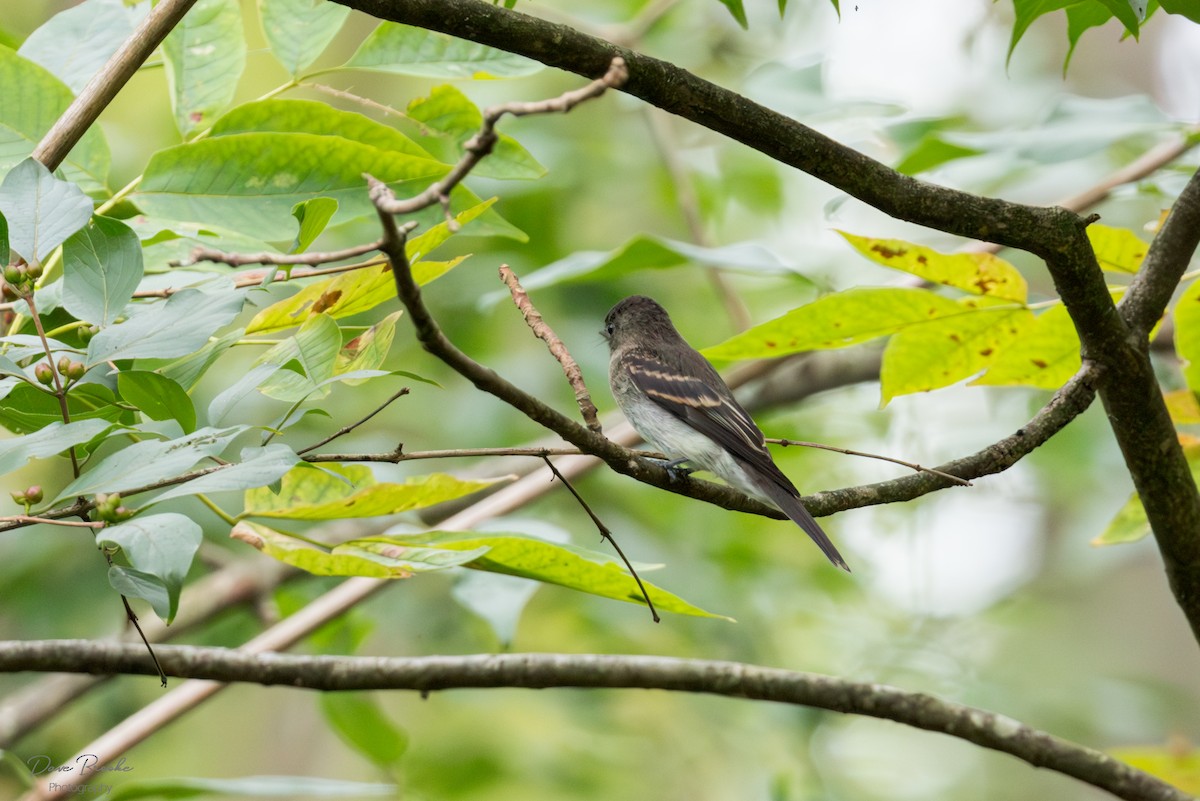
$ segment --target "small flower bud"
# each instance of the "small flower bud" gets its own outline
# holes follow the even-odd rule
[[[69,364],[65,374],[71,381],[79,381],[86,373],[86,368],[83,363],[76,361],[69,362]]]
[[[54,380],[54,371],[50,364],[46,362],[39,362],[34,369],[35,377],[38,382],[44,385],[48,386],[52,384]]]
[[[71,364],[71,360],[69,356],[64,355],[57,361],[57,370],[62,375],[66,375]]]
[[[26,505],[25,493],[22,491],[10,491],[10,496],[15,503],[22,506]]]
[[[38,485],[32,485],[24,491],[23,496],[26,502],[30,505],[40,503],[43,499],[43,489]]]
[[[21,267],[11,264],[6,266],[3,271],[4,279],[10,284],[17,284],[22,282],[24,278],[24,271]]]
[[[37,280],[43,273],[43,268],[41,264],[37,262],[27,265],[25,272],[30,280]]]

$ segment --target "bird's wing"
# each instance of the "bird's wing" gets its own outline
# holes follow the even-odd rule
[[[725,448],[736,457],[762,472],[794,493],[793,485],[774,463],[766,449],[764,436],[747,412],[727,393],[721,393],[700,377],[683,374],[651,356],[637,355],[630,358],[629,367],[632,381],[649,398],[671,414]]]
[[[633,383],[663,409],[722,446],[750,468],[754,481],[769,498],[810,536],[832,563],[847,571],[851,570],[826,534],[803,505],[797,489],[773,461],[765,445],[765,437],[749,415],[727,390],[722,393],[711,384],[722,379],[714,372],[707,378],[687,375],[648,355],[641,354],[630,357],[629,368]]]

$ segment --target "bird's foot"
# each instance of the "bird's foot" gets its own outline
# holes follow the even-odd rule
[[[696,468],[682,467],[688,460],[685,458],[679,458],[671,460],[659,462],[669,472],[673,480],[680,480],[689,476]]]

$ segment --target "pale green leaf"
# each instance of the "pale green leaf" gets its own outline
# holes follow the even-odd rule
[[[289,252],[294,253],[301,253],[307,250],[316,239],[324,230],[337,210],[338,204],[335,199],[323,197],[319,197],[297,203],[292,209],[292,215],[297,221],[299,228],[295,239]]]
[[[278,494],[266,489],[251,489],[245,494],[245,508],[239,517],[264,517],[315,520],[367,517],[392,514],[433,505],[469,495],[489,487],[506,478],[470,480],[461,480],[445,474],[434,474],[410,479],[403,483],[378,483],[369,469],[361,465],[343,465],[325,464],[320,469],[310,466],[299,466],[284,476]]]
[[[87,419],[64,424],[60,420],[23,436],[0,439],[0,475],[4,475],[23,467],[32,459],[48,457],[63,452],[72,447],[89,441],[101,435],[113,426],[110,422],[100,419]]]
[[[1033,322],[1033,314],[1025,309],[997,308],[981,308],[967,314],[941,318],[922,325],[909,327],[893,336],[884,352],[880,373],[883,405],[900,395],[926,391],[954,384],[979,372],[990,365],[1005,347],[1020,337]]]
[[[9,247],[30,263],[41,263],[58,245],[85,226],[92,215],[93,202],[74,184],[56,178],[39,161],[29,158],[12,168],[0,183],[0,211],[8,222]]]
[[[156,613],[168,623],[172,621],[177,610],[180,590],[194,556],[202,540],[202,532],[200,526],[184,515],[175,513],[163,513],[140,516],[116,525],[107,526],[97,534],[97,543],[103,547],[118,547],[134,569],[157,578],[167,591],[167,604],[164,610],[157,592],[150,598]]]
[[[536,61],[437,32],[390,22],[382,22],[367,38],[344,67],[434,78],[474,78],[517,77],[536,73],[543,67]]]
[[[277,481],[301,460],[290,447],[280,443],[272,443],[261,447],[247,447],[242,450],[238,461],[195,479],[175,486],[156,496],[152,502],[157,503],[173,498],[228,491],[238,491],[267,486]]]
[[[316,60],[340,30],[350,11],[347,7],[323,0],[258,0],[259,12],[263,33],[274,56],[292,76],[296,76]]]
[[[136,25],[149,9],[145,4],[130,8],[121,0],[85,0],[79,4],[57,13],[32,33],[22,44],[17,52],[22,56],[44,67],[77,94],[83,89],[90,80],[134,31]]]
[[[932,282],[956,288],[977,295],[982,295],[1023,303],[1027,300],[1027,286],[1024,278],[1012,264],[990,253],[965,253],[943,254],[933,249],[900,240],[862,237],[840,231],[845,239],[859,252],[876,263],[911,274]]]
[[[1148,251],[1149,245],[1130,230],[1093,223],[1087,229],[1088,237],[1102,269],[1111,271],[1131,274],[1137,272]]]
[[[57,78],[40,66],[20,56],[12,50],[0,44],[0,87],[20,87],[20,91],[0,91],[0,172],[17,164],[32,153],[36,146],[74,100],[72,92]],[[110,154],[100,126],[92,125],[63,161],[64,176],[70,181],[81,184],[86,191],[105,191],[110,161]]]
[[[1018,339],[1003,350],[984,374],[974,381],[972,385],[1024,385],[1053,390],[1065,384],[1081,367],[1080,342],[1073,323],[1065,307],[1059,304],[1036,317],[1033,323]]]
[[[99,326],[110,326],[126,307],[143,276],[142,248],[136,234],[121,221],[97,215],[83,228],[64,241],[62,302],[64,307],[77,318]]]
[[[750,329],[702,352],[707,358],[720,361],[775,357],[810,350],[846,347],[887,335],[940,318],[972,314],[972,310],[927,290],[902,288],[859,288],[831,294]]]
[[[383,303],[396,300],[395,279],[388,265],[380,265],[339,274],[307,285],[299,292],[260,310],[246,327],[249,334],[272,332],[300,325],[312,315],[325,315],[338,319],[370,310]],[[412,264],[414,280],[420,285],[428,283],[461,263],[466,257],[459,257],[447,262],[428,262],[423,258],[452,235],[449,226],[444,222],[407,241],[406,252]],[[496,200],[491,199],[456,215],[455,220],[460,228],[481,216]]]
[[[1179,357],[1185,361],[1184,376],[1189,387],[1194,391],[1200,391],[1200,281],[1193,281],[1180,297],[1174,308],[1175,324],[1175,348]]]
[[[238,0],[198,0],[179,24],[174,27],[163,43],[162,50],[171,92],[170,96],[177,129],[186,136],[209,126],[233,99],[246,62],[246,45],[243,33],[242,14]]]
[[[519,534],[504,534],[432,531],[414,534],[370,538],[375,541],[407,546],[421,546],[472,551],[478,548],[487,548],[483,554],[465,565],[469,568],[511,575],[565,587],[598,596],[638,604],[645,604],[641,591],[622,563],[614,556],[569,545],[561,545]],[[671,613],[718,618],[724,617],[703,610],[643,579],[643,584],[657,610]]]
[[[132,489],[184,472],[201,459],[220,454],[234,437],[246,430],[248,426],[236,426],[224,429],[204,428],[183,437],[167,441],[145,440],[131,444],[109,455],[69,484],[51,501],[50,506],[65,498],[91,495],[97,492],[112,492]]]

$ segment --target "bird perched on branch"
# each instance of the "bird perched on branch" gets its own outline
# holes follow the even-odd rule
[[[835,566],[850,570],[830,540],[800,501],[800,494],[784,473],[777,467],[765,445],[765,437],[711,364],[679,335],[663,306],[646,296],[631,296],[617,303],[606,316],[602,333],[610,347],[610,387],[619,407],[645,441],[668,456],[670,468],[683,463],[712,472],[737,489],[779,509],[806,532]]]

